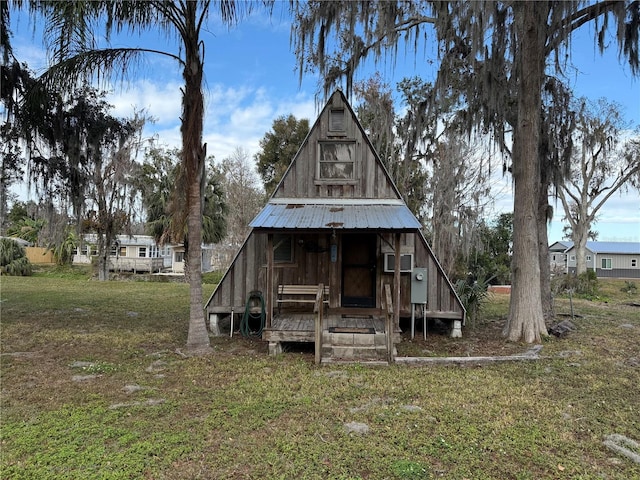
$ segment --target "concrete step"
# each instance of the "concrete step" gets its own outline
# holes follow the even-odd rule
[[[379,345],[383,346],[386,345],[386,337],[384,333],[369,334],[355,333],[331,333],[326,330],[323,334],[323,345],[359,346],[374,346]]]
[[[323,335],[322,353],[323,363],[327,363],[331,361],[335,363],[339,362],[343,363],[356,362],[361,363],[380,362],[387,363],[388,357],[386,343],[386,335],[383,333],[334,333],[324,330]]]
[[[337,346],[323,346],[323,358],[329,358],[353,361],[380,360],[387,360],[387,351],[385,347],[381,346]]]
[[[356,363],[367,366],[388,366],[389,364],[387,360],[362,360],[358,361],[350,360],[336,359],[329,357],[323,357],[321,361],[322,364],[345,365]]]

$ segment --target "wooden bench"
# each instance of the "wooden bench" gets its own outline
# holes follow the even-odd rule
[[[279,311],[282,303],[291,303],[314,304],[316,301],[316,296],[318,292],[319,285],[288,285],[283,284],[279,285],[278,284],[277,295],[278,312]],[[323,297],[323,303],[328,304],[329,286],[324,286]]]

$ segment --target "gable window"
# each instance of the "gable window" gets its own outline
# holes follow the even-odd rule
[[[318,173],[318,178],[324,180],[353,180],[354,176],[356,151],[356,146],[355,142],[319,142]]]
[[[612,259],[610,258],[601,258],[601,268],[609,270],[612,269]]]
[[[576,260],[576,256],[575,255],[571,255],[570,258],[571,261],[575,261]]]
[[[329,113],[329,131],[336,132],[341,132],[345,131],[345,109],[332,109]]]
[[[273,240],[274,252],[274,263],[293,263],[293,244],[291,235],[281,234],[274,234]]]
[[[592,259],[591,255],[587,255],[586,257],[586,261],[591,261]]]

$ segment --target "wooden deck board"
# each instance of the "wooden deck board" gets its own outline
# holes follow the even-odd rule
[[[288,342],[315,342],[315,314],[302,312],[284,312],[274,316],[271,328],[266,328],[263,332],[263,340],[269,341]],[[343,311],[349,312],[353,309],[340,309],[339,311],[327,313],[323,319],[323,330],[327,330],[331,327],[338,327],[374,328],[376,332],[380,333],[384,332],[384,318],[376,315],[379,312],[366,309],[373,314],[366,317],[361,308],[353,317],[349,317]]]

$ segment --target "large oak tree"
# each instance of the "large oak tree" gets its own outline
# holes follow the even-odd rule
[[[547,334],[542,306],[538,226],[541,168],[540,144],[542,96],[545,74],[549,68],[562,68],[566,52],[570,52],[572,33],[587,24],[595,25],[596,41],[601,51],[606,47],[606,32],[611,24],[620,52],[628,61],[634,74],[640,73],[638,46],[640,19],[640,1],[565,2],[561,1],[539,2],[429,2],[338,1],[297,4],[293,37],[301,75],[308,68],[318,68],[325,81],[325,95],[340,79],[346,79],[347,90],[351,89],[355,72],[366,59],[380,60],[407,50],[398,48],[403,44],[417,56],[423,51],[421,42],[431,34],[439,46],[440,66],[436,88],[447,93],[455,78],[457,83],[461,70],[467,72],[468,83],[460,91],[466,102],[478,107],[469,109],[469,127],[490,129],[498,144],[509,151],[514,182],[514,232],[511,304],[504,332],[509,340],[538,341]],[[516,86],[514,91],[507,87],[509,83]],[[513,113],[514,118],[508,119],[504,115]],[[433,100],[436,109],[438,100],[436,95]],[[508,143],[509,132],[513,143]]]

